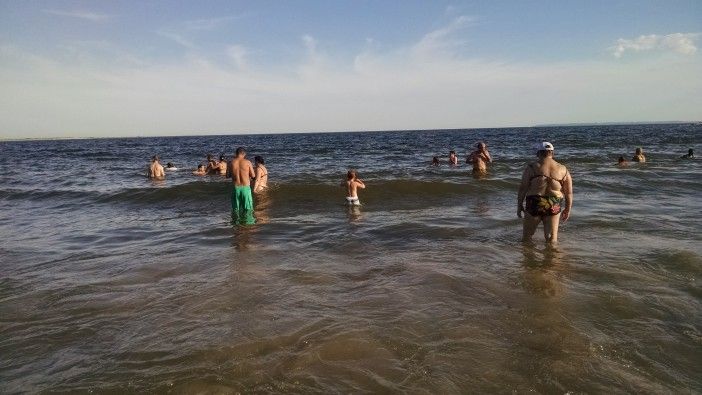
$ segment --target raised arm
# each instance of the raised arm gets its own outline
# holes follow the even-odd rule
[[[570,173],[566,168],[566,176],[563,183],[563,191],[566,202],[566,206],[561,215],[561,218],[564,222],[568,220],[572,206],[573,200],[573,191],[572,178]]]
[[[358,179],[357,179],[354,181],[358,184],[356,185],[362,189],[366,189],[364,188],[366,187],[362,180]]]

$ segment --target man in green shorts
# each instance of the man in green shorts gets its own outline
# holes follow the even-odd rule
[[[234,189],[232,193],[232,216],[235,221],[242,225],[247,225],[254,224],[255,220],[253,216],[253,202],[250,184],[252,178],[256,178],[251,162],[245,159],[246,155],[244,148],[240,147],[236,149],[235,157],[230,164],[231,175],[234,183]]]

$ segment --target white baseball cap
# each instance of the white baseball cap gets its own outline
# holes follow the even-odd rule
[[[535,144],[534,147],[537,151],[552,151],[554,150],[554,146],[549,142],[543,141],[545,142],[540,142]]]

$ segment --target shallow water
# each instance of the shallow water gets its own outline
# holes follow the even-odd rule
[[[74,391],[123,392],[428,392],[702,392],[702,311],[699,279],[702,274],[700,161],[676,159],[702,141],[701,125],[631,125],[614,126],[404,132],[0,142],[0,374],[0,392]],[[561,228],[559,246],[547,248],[538,232],[533,244],[520,243],[521,225],[516,215],[516,189],[524,164],[533,158],[529,145],[543,138],[555,143],[557,159],[569,167],[574,179],[575,201],[571,220]],[[230,154],[239,144],[266,158],[272,189],[256,202],[257,226],[241,227],[231,224],[228,181],[218,177],[194,178],[189,171],[209,152]],[[461,158],[475,141],[485,139],[495,160],[486,179],[474,179],[465,165],[455,168],[427,166],[430,158],[456,148]],[[338,186],[348,167],[356,167],[369,188],[359,193],[364,206],[352,211],[343,206],[343,192]],[[156,153],[182,168],[160,183],[142,177],[149,157]],[[649,163],[622,169],[612,166],[619,154],[629,157],[636,146],[643,146]]]

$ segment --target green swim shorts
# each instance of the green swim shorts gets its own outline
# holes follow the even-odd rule
[[[231,200],[232,204],[232,211],[233,217],[236,217],[237,222],[244,224],[252,224],[256,222],[253,216],[253,203],[252,194],[250,186],[235,186],[233,191]]]

